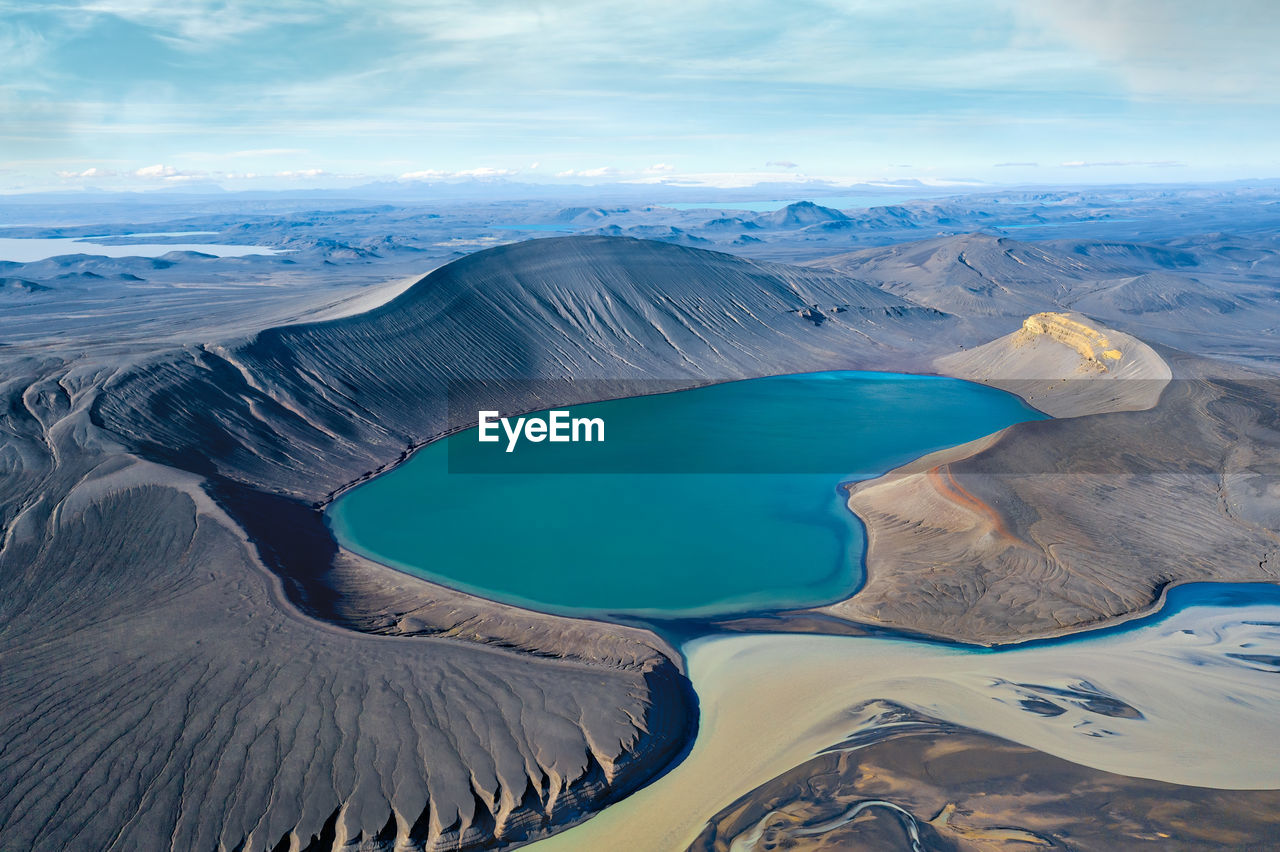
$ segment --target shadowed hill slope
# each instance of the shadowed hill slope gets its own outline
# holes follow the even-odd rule
[[[489,605],[371,564],[337,557],[316,512],[282,498],[266,504],[253,489],[205,480],[140,459],[89,420],[88,409],[113,369],[48,360],[6,365],[0,428],[0,847],[50,849],[468,849],[508,844],[575,820],[643,783],[678,753],[691,726],[690,696],[676,667],[656,637],[624,627],[575,622]],[[364,620],[348,607],[345,620],[360,633],[308,618],[286,602],[280,580],[265,570],[258,553],[272,566],[286,559],[302,572],[342,574]],[[278,537],[256,549],[245,533],[266,526]],[[238,523],[209,497],[209,490],[242,513]]]
[[[695,718],[688,687],[663,642],[643,631],[516,610],[431,585],[337,549],[317,508],[331,493],[449,428],[445,395],[450,377],[488,377],[516,409],[534,405],[522,378],[663,378],[686,384],[796,370],[903,366],[904,352],[943,345],[955,321],[838,273],[752,263],[724,255],[632,240],[548,239],[484,252],[437,271],[382,308],[340,320],[272,329],[248,339],[105,361],[50,359],[8,363],[0,423],[0,656],[0,837],[22,847],[118,849],[455,849],[503,846],[570,824],[648,780],[683,748]]]
[[[273,490],[315,500],[426,440],[474,420],[474,410],[448,423],[446,397],[450,379],[483,379],[508,390],[506,409],[535,406],[521,382],[530,379],[670,379],[690,383],[839,366],[923,365],[922,345],[939,348],[956,329],[952,319],[839,273],[751,262],[733,256],[626,238],[573,237],[532,241],[482,252],[442,268],[391,302],[369,313],[330,322],[274,328],[241,345],[194,348],[111,381],[94,414],[99,422],[138,448],[179,467],[264,485]]]

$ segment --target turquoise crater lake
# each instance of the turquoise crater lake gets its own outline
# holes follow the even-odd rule
[[[503,453],[506,442],[480,444],[474,427],[424,447],[403,464],[340,497],[328,510],[329,523],[340,543],[358,553],[444,585],[500,601],[557,613],[665,617],[703,616],[814,605],[844,598],[861,583],[862,527],[845,505],[839,483],[877,475],[928,452],[976,439],[1021,421],[1045,418],[1018,398],[997,389],[949,378],[849,371],[771,377],[569,407],[573,416],[600,418],[606,423],[604,443],[520,444],[512,454]]]

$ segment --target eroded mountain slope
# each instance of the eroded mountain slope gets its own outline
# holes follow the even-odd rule
[[[447,381],[460,375],[497,378],[513,409],[529,404],[524,378],[666,378],[690,384],[787,370],[891,366],[926,338],[939,346],[952,321],[837,273],[796,270],[661,244],[595,238],[542,241],[485,252],[432,274],[396,300],[370,313],[166,352],[129,351],[122,357],[9,361],[0,447],[1,577],[0,832],[6,841],[38,848],[474,848],[508,844],[580,819],[658,773],[686,742],[694,716],[687,685],[662,642],[643,631],[522,612],[430,585],[336,549],[317,507],[341,486],[392,463],[448,427]]]

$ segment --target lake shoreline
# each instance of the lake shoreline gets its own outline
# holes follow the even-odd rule
[[[327,506],[325,518],[336,540],[352,552],[468,594],[557,615],[619,621],[705,621],[814,607],[846,599],[861,587],[864,563],[862,522],[845,506],[844,492],[851,479],[874,479],[903,462],[1043,414],[1005,391],[948,377],[865,371],[822,371],[760,378],[586,404],[567,412],[609,422],[609,442],[600,445],[528,444],[513,456],[497,445],[462,438],[460,431],[403,459]],[[719,416],[733,426],[728,432],[709,427]]]

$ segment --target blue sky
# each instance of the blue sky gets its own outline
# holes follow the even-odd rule
[[[1024,0],[991,0],[647,2],[489,2],[161,0],[0,1],[0,191],[77,187],[152,188],[213,181],[229,187],[340,186],[375,180],[498,179],[554,182],[659,181],[738,185],[777,179],[976,181],[1006,184],[1148,182],[1280,177],[1280,13],[1272,0]]]

